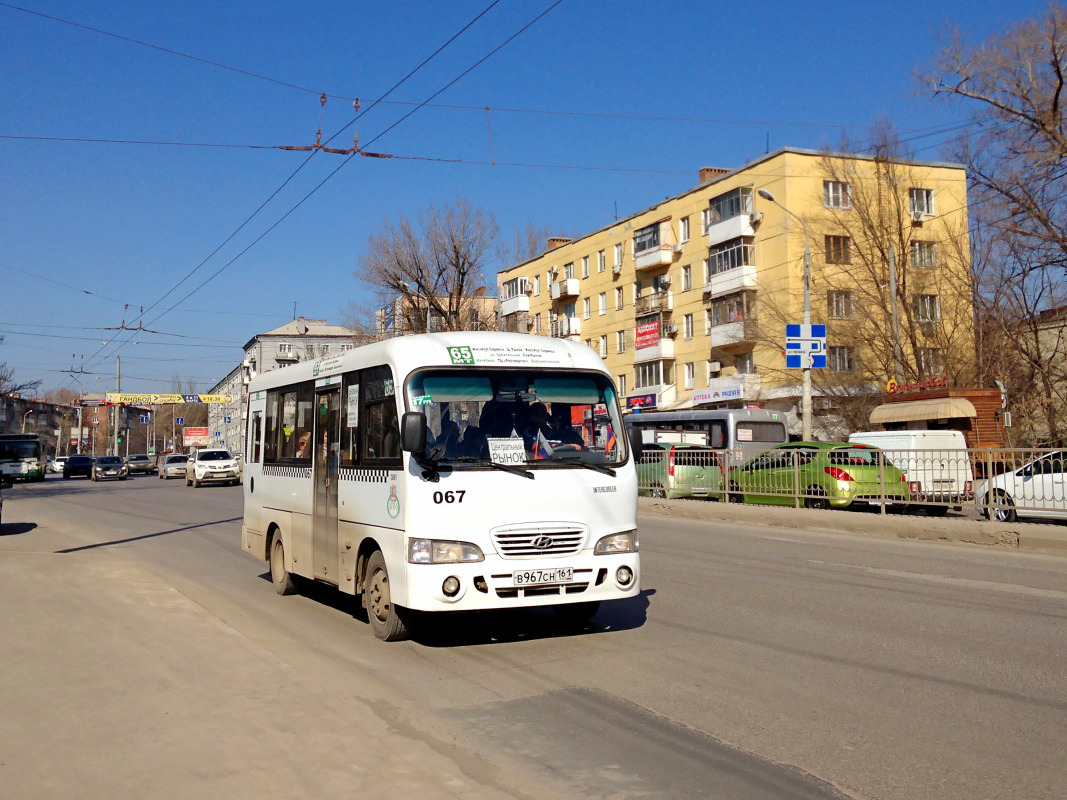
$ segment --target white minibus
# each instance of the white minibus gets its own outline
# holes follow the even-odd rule
[[[640,593],[635,462],[641,440],[628,441],[614,386],[598,353],[582,343],[513,333],[465,332],[397,337],[255,376],[249,384],[242,548],[268,564],[277,592],[291,594],[298,579],[316,580],[361,597],[374,635],[386,641],[407,638],[417,613],[551,606],[564,621],[587,621],[603,601],[632,597]]]

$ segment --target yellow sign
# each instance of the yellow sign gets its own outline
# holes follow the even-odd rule
[[[887,382],[886,389],[886,393],[891,394],[895,392],[897,388],[897,382],[895,379],[891,379]]]
[[[187,395],[172,393],[127,393],[107,392],[106,397],[106,403],[140,405],[174,404],[185,403],[197,403],[220,404],[231,402],[233,396],[225,394],[193,394]]]

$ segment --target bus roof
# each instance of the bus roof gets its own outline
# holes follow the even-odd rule
[[[397,337],[362,346],[340,353],[259,374],[250,382],[249,392],[342,374],[347,371],[379,364],[390,364],[396,368],[396,379],[402,379],[415,369],[427,367],[473,366],[478,367],[540,367],[554,369],[584,369],[609,374],[600,355],[584,343],[527,334],[482,331],[478,332],[452,332],[420,334]]]

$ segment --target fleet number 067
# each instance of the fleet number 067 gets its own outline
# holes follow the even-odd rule
[[[465,495],[465,490],[435,491],[433,494],[433,502],[436,504],[443,504],[462,503]]]

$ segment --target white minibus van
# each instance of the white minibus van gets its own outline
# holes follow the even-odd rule
[[[416,613],[550,606],[566,621],[590,619],[601,602],[636,596],[640,590],[636,505],[635,442],[627,440],[614,385],[599,355],[585,344],[522,334],[471,332],[404,336],[355,348],[341,354],[259,374],[249,383],[242,548],[269,563],[272,580],[280,594],[291,593],[299,579],[316,580],[362,598],[373,633],[385,641],[408,637]]]

